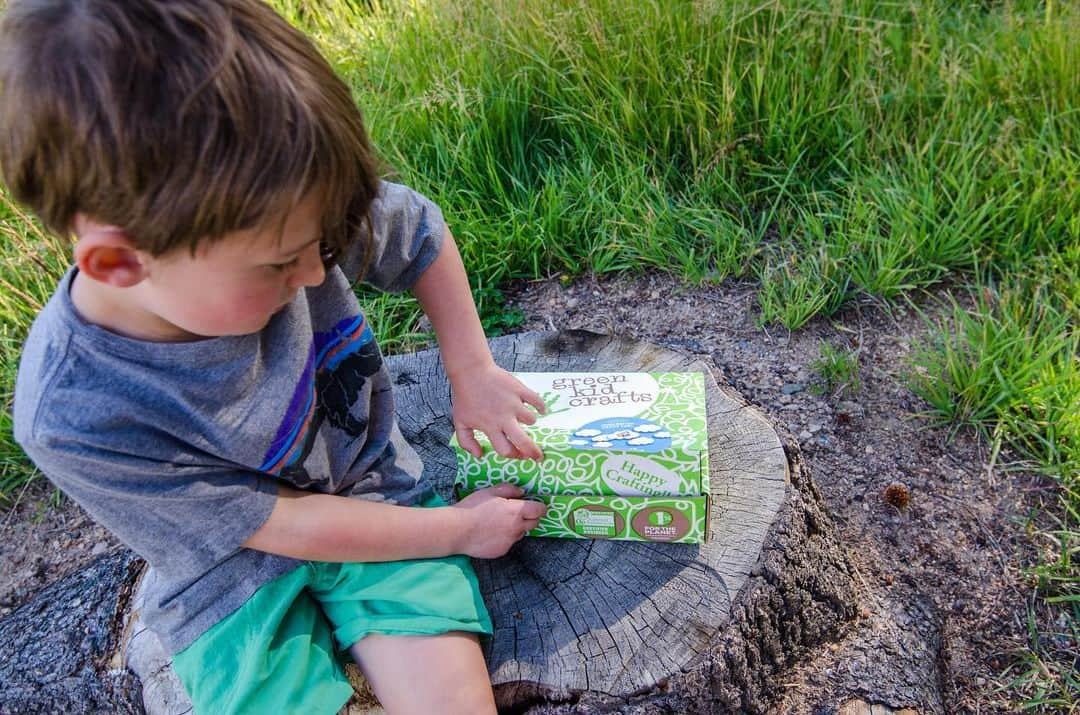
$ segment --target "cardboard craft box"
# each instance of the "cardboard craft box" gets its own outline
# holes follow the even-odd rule
[[[699,543],[707,539],[709,476],[704,374],[660,372],[534,373],[513,373],[544,399],[548,412],[525,430],[544,452],[543,462],[503,458],[495,453],[483,432],[474,433],[485,451],[479,460],[463,450],[455,437],[450,440],[459,460],[454,489],[459,499],[473,491],[504,482],[518,484],[530,498],[547,503],[548,512],[529,536]]]

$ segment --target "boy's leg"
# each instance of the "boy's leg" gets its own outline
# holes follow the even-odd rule
[[[321,605],[336,627],[335,638],[351,654],[389,715],[468,714],[494,715],[496,710],[488,672],[478,640],[478,633],[492,633],[492,625],[468,557],[458,555],[440,559],[336,565],[333,578],[317,592]],[[431,507],[446,505],[441,498],[434,494],[420,506]]]
[[[172,666],[188,692],[196,715],[261,715],[265,713],[334,713],[351,697],[353,690],[342,667],[331,627],[318,604],[306,590],[315,570],[309,565],[302,566],[262,586],[240,608],[212,627],[192,644],[173,657]]]
[[[353,644],[349,650],[371,685],[376,695],[389,715],[441,713],[469,715],[495,713],[495,704],[486,666],[476,633],[454,632],[422,636],[370,634]]]

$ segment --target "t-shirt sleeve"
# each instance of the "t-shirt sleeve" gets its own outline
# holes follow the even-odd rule
[[[275,480],[262,474],[218,466],[162,462],[92,444],[90,440],[46,433],[21,441],[25,452],[48,478],[118,538],[154,566],[166,564],[169,571],[179,577],[200,575],[231,555],[268,519],[278,497]]]
[[[372,245],[369,262],[362,274],[358,256],[347,256],[342,262],[342,269],[351,280],[359,279],[385,292],[401,292],[409,288],[438,256],[444,238],[445,224],[441,210],[427,198],[408,187],[384,181],[380,183],[379,192],[369,211]]]

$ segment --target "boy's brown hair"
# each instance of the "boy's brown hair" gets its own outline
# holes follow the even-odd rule
[[[51,231],[68,236],[76,211],[122,228],[138,248],[157,256],[182,247],[194,251],[199,243],[281,216],[311,189],[321,191],[324,200],[323,247],[336,254],[358,238],[378,185],[377,162],[350,92],[306,37],[260,0],[11,0],[0,28],[0,171],[15,198],[31,207]]]

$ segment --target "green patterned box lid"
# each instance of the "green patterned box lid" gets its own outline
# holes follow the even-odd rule
[[[708,461],[704,377],[702,373],[676,372],[645,372],[539,373],[525,372],[513,374],[543,398],[548,412],[525,430],[544,451],[543,462],[502,458],[495,453],[485,435],[476,431],[476,437],[484,449],[484,456],[478,459],[462,450],[455,437],[450,440],[458,455],[457,489],[463,493],[504,482],[516,483],[533,495],[697,496],[708,494]]]

